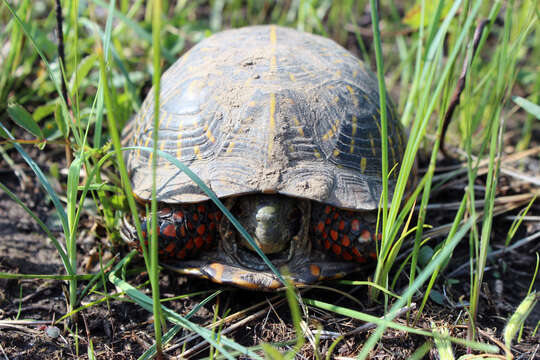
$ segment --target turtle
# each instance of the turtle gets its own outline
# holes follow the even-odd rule
[[[161,76],[158,140],[157,148],[184,163],[213,191],[250,234],[271,262],[294,284],[311,284],[321,280],[338,278],[363,268],[376,259],[376,247],[381,235],[376,236],[377,210],[382,190],[379,94],[377,79],[364,63],[331,39],[275,25],[261,25],[228,30],[214,34],[198,43],[182,56]],[[159,261],[181,273],[249,289],[274,290],[283,286],[278,276],[274,274],[203,191],[183,172],[160,156],[157,160],[156,192],[159,205],[158,221]],[[152,185],[152,153],[139,148],[153,146],[154,100],[152,89],[140,110],[127,125],[123,135],[124,142],[133,147],[126,155],[126,163],[136,199],[142,203],[150,201]],[[406,136],[392,104],[387,102],[388,159],[391,166],[401,162]],[[130,244],[139,244],[133,227],[127,220],[122,229],[123,236]],[[149,219],[142,217],[143,235],[147,236]],[[392,193],[396,179],[394,171],[388,182]]]

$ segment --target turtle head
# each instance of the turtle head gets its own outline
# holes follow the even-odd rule
[[[282,196],[270,195],[259,195],[253,195],[240,197],[233,208],[233,214],[245,228],[265,254],[273,254],[281,252],[289,248],[291,242],[294,236],[298,234],[301,228],[303,214],[298,205],[295,199]],[[251,245],[242,237],[240,237],[241,244],[245,247],[251,249]]]

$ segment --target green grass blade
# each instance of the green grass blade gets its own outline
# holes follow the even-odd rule
[[[161,51],[161,27],[162,5],[161,0],[153,0],[152,5],[153,69],[153,95],[154,99],[153,134],[153,151],[150,155],[152,170],[151,222],[149,251],[150,253],[150,261],[149,276],[152,290],[154,322],[154,327],[156,350],[160,357],[162,356],[161,333],[161,311],[159,282],[158,249],[158,236],[157,207],[156,184],[158,154],[156,153],[159,139],[158,135],[160,126],[160,107]]]
[[[524,98],[517,96],[513,96],[512,99],[514,102],[530,114],[540,120],[540,106],[531,102],[528,100]]]

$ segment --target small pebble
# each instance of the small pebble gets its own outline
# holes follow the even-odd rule
[[[60,336],[60,330],[58,327],[54,326],[47,326],[45,330],[46,334],[51,338],[55,339]]]

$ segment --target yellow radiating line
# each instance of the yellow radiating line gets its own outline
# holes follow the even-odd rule
[[[169,125],[172,118],[172,114],[170,113],[167,115],[167,119],[165,127],[167,130],[169,127]]]
[[[296,81],[294,74],[290,73],[289,72],[289,76],[290,80],[294,82],[295,81]]]
[[[355,138],[351,139],[350,148],[350,152],[351,154],[354,153],[355,139],[353,139]]]
[[[371,133],[368,134],[369,138],[372,152],[374,156],[376,155],[376,151],[373,137],[372,137]]]
[[[273,148],[273,139],[275,128],[275,107],[276,103],[275,94],[271,92],[270,97],[270,118],[269,120],[270,134],[268,142],[268,156],[271,156]]]
[[[165,151],[165,142],[162,142],[160,146],[160,150],[163,151]],[[165,168],[168,168],[170,166],[170,162],[169,161],[165,161],[165,165],[164,163]]]
[[[304,137],[304,133],[300,123],[297,117],[295,116],[294,115],[293,120],[295,124],[298,128],[298,132],[300,135],[300,136]]]
[[[198,159],[201,160],[202,158],[202,156],[200,152],[200,148],[199,145],[195,145],[194,148],[194,152]]]
[[[356,78],[357,74],[358,74],[357,70],[354,70],[352,74],[352,77],[355,78]]]
[[[232,152],[235,145],[235,143],[234,142],[230,142],[227,148],[227,153],[231,153]]]
[[[337,149],[336,148],[333,152],[334,157],[337,157],[340,153],[341,152]]]
[[[270,40],[272,45],[275,46],[276,46],[277,41],[276,28],[275,26],[270,26]]]
[[[332,128],[333,132],[336,133],[337,133],[337,128],[339,125],[339,119],[336,119],[336,120]]]
[[[152,130],[150,130],[149,134],[145,142],[144,146],[147,147],[149,143],[152,138]]]
[[[275,55],[274,54],[271,58],[271,62],[270,65],[271,71],[274,71],[277,67],[277,60]]]
[[[333,137],[333,132],[331,128],[327,133],[324,134],[322,138],[324,140],[328,140],[332,135]]]
[[[378,129],[379,133],[380,135],[381,133],[381,128],[379,122],[379,121],[375,115],[372,115],[373,118]]]
[[[357,120],[356,116],[353,116],[352,119],[352,136],[355,136],[357,129]]]
[[[366,158],[362,157],[361,160],[361,172],[364,173],[366,168],[367,163]]]
[[[337,118],[332,127],[327,133],[323,135],[322,139],[324,140],[328,140],[330,138],[335,134],[337,134],[337,129],[339,125],[339,118],[338,120]]]
[[[347,90],[348,90],[351,95],[353,102],[355,106],[358,106],[359,103],[353,88],[349,85],[346,85]]]
[[[276,69],[277,67],[277,59],[275,54],[277,42],[276,27],[271,25],[270,30],[270,40],[272,48],[271,50],[272,54],[270,62],[270,70],[272,71]]]
[[[182,150],[182,129],[183,127],[181,122],[178,129],[177,144],[177,156],[176,154],[177,159],[179,159],[181,158]]]
[[[213,143],[215,142],[215,138],[209,128],[206,131],[206,135],[209,140]]]
[[[318,158],[319,158],[320,160],[321,156],[320,152],[316,149],[314,149],[314,155]]]

